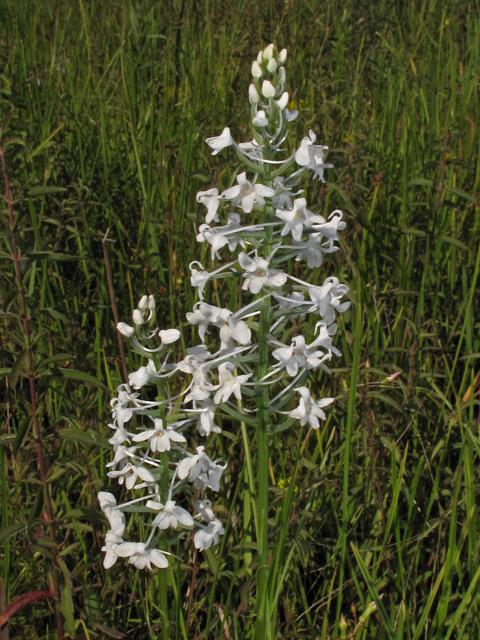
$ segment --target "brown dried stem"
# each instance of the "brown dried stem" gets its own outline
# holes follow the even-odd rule
[[[16,282],[19,293],[21,315],[25,340],[25,348],[28,370],[28,375],[34,432],[40,478],[45,490],[45,502],[47,515],[49,522],[49,537],[52,542],[56,540],[54,516],[47,478],[47,474],[42,445],[40,422],[39,421],[33,357],[31,349],[31,333],[29,323],[29,317],[26,303],[20,264],[21,260],[18,249],[15,229],[14,225],[15,221],[12,192],[10,187],[4,149],[3,145],[0,145],[0,155],[5,185],[5,198],[9,215],[9,226],[11,233],[12,254],[15,270]],[[53,592],[55,600],[55,609],[58,640],[62,640],[64,636],[63,623],[60,607],[59,593],[60,595],[58,570],[56,559],[56,551],[53,550],[52,568],[53,584]]]

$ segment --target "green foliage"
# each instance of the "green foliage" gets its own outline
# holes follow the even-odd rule
[[[119,318],[127,321],[141,293],[154,293],[163,325],[184,328],[184,347],[192,341],[184,319],[193,302],[187,263],[208,258],[194,238],[204,212],[195,201],[196,191],[210,187],[228,188],[234,179],[226,163],[210,157],[203,139],[229,125],[236,140],[249,140],[245,108],[251,56],[271,41],[288,48],[287,72],[293,83],[291,99],[300,111],[296,145],[311,127],[330,148],[327,185],[307,185],[310,208],[324,215],[342,207],[347,223],[342,249],[314,279],[333,273],[350,285],[353,308],[341,319],[336,345],[343,351],[343,366],[314,383],[317,396],[336,396],[330,418],[317,433],[296,427],[272,438],[269,531],[283,553],[273,557],[269,600],[277,605],[279,637],[331,638],[468,639],[480,634],[478,489],[480,348],[478,278],[480,264],[479,3],[449,0],[387,2],[303,1],[172,2],[4,0],[0,5],[0,122],[16,218],[11,230],[5,204],[1,207],[0,260],[2,435],[0,440],[1,574],[7,603],[28,592],[52,587],[52,557],[58,568],[64,625],[79,638],[158,638],[162,624],[158,572],[150,575],[117,565],[108,573],[101,568],[104,521],[96,503],[96,492],[105,485],[110,394],[123,379],[102,246],[106,231]],[[182,561],[168,572],[173,638],[199,637],[208,625],[210,638],[251,638],[253,583],[259,560],[252,535],[254,502],[249,443],[255,435],[251,425],[240,425],[233,416],[217,439],[218,451],[229,463],[221,518],[228,524],[219,550],[197,555],[188,536],[172,541]],[[46,599],[10,618],[10,637],[53,639],[57,624]],[[46,480],[40,482],[27,352],[32,353]],[[17,282],[11,257],[13,236],[20,252],[21,283]],[[237,294],[217,286],[215,304],[234,302]],[[52,544],[45,499],[51,494],[56,536]],[[19,289],[24,293],[31,335],[26,341]],[[131,372],[141,364],[130,353],[126,365]],[[368,608],[373,598],[382,614]]]

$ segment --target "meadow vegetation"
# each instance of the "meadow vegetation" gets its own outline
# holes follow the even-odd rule
[[[0,441],[1,568],[0,613],[19,596],[40,590],[55,590],[67,636],[85,639],[161,637],[162,619],[158,605],[159,576],[118,565],[105,573],[101,549],[107,523],[97,505],[96,493],[108,486],[110,399],[125,375],[143,364],[133,353],[120,351],[116,320],[127,321],[144,292],[156,296],[160,326],[182,330],[178,358],[194,337],[184,317],[195,301],[187,264],[196,259],[210,266],[207,248],[194,240],[206,210],[194,198],[200,189],[231,187],[236,178],[227,151],[213,159],[204,141],[229,126],[237,140],[249,140],[247,100],[251,61],[269,41],[288,48],[287,70],[291,102],[300,112],[289,144],[296,148],[311,127],[329,148],[327,183],[304,183],[311,210],[322,214],[341,208],[347,223],[338,252],[313,273],[314,280],[334,274],[349,285],[352,307],[340,317],[336,346],[343,352],[330,376],[319,374],[312,386],[319,397],[336,397],[320,430],[297,427],[273,439],[270,473],[270,541],[285,539],[284,554],[278,558],[278,637],[437,640],[480,638],[480,523],[479,518],[480,390],[480,170],[480,37],[479,2],[462,0],[363,1],[195,1],[2,0],[0,7],[0,72],[1,238],[0,267],[2,422]],[[220,547],[197,554],[188,535],[173,546],[182,560],[168,570],[172,638],[252,638],[257,556],[249,525],[253,489],[245,471],[248,459],[240,426],[232,420],[215,439],[216,452],[228,461],[218,515],[227,528]],[[55,600],[44,597],[19,610],[0,631],[0,638],[56,639]],[[214,304],[230,305],[240,293],[217,286]],[[378,605],[365,622],[357,622],[372,600]]]

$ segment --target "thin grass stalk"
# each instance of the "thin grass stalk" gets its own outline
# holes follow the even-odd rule
[[[107,238],[108,232],[108,228],[102,241],[102,245],[106,270],[108,287],[112,311],[114,316],[115,326],[119,325],[119,318],[114,291],[113,280],[111,266],[108,252],[107,243],[116,241]],[[120,332],[117,329],[117,340],[121,358],[122,372],[124,377],[124,381],[128,381],[128,372],[123,342]]]

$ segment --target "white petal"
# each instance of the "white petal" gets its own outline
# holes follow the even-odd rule
[[[156,549],[148,550],[148,553],[149,558],[153,564],[159,568],[168,568],[168,561],[165,555],[160,551]]]
[[[159,333],[162,343],[166,345],[166,344],[170,344],[174,342],[180,338],[180,334],[179,330],[175,329],[170,329],[166,330],[161,330]]]
[[[136,553],[138,543],[126,542],[121,544],[117,547],[115,551],[117,556],[122,557],[129,557]]]
[[[155,429],[151,430],[147,430],[141,433],[136,434],[132,439],[135,442],[139,442],[147,440],[153,436],[155,435],[156,431]]]

